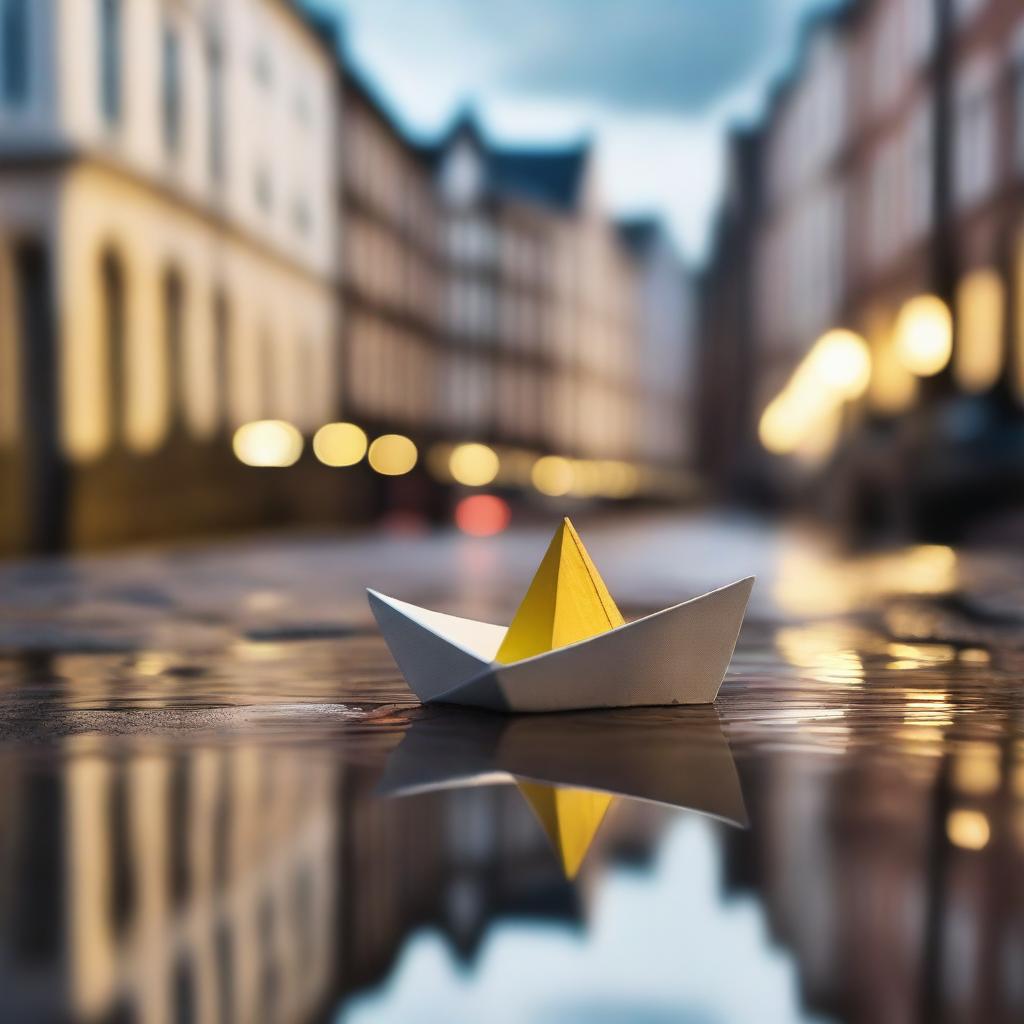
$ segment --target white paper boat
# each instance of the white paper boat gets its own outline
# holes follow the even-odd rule
[[[378,789],[384,794],[397,797],[470,786],[530,782],[587,790],[695,811],[744,828],[748,821],[736,766],[715,709],[706,707],[667,712],[659,709],[581,712],[552,716],[497,716],[476,711],[437,707],[422,710],[389,758]]]
[[[368,590],[369,603],[390,651],[411,688],[423,703],[444,702],[507,712],[541,712],[652,705],[704,704],[714,702],[732,656],[755,578],[749,577],[709,593],[575,643],[507,664],[494,660],[506,633],[506,627],[440,613]]]

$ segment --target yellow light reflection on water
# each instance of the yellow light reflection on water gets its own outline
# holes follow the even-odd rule
[[[575,476],[573,466],[569,460],[559,456],[550,455],[539,458],[534,464],[531,473],[531,479],[534,486],[539,492],[548,496],[560,497],[569,493],[573,486]]]
[[[458,444],[452,451],[448,459],[448,470],[455,481],[466,486],[476,487],[489,485],[497,477],[500,467],[500,460],[495,451],[485,444],[475,443]]]
[[[949,841],[954,845],[967,850],[977,851],[985,848],[991,836],[991,829],[987,816],[980,811],[968,809],[955,809],[948,814],[946,822],[946,831]]]
[[[333,467],[345,467],[354,465],[360,462],[366,453],[368,444],[365,432],[355,424],[343,422],[325,424],[316,433],[313,440],[313,451],[321,463]]]
[[[919,377],[933,376],[941,371],[948,364],[952,351],[953,325],[950,310],[940,298],[932,295],[922,295],[911,299],[902,307],[897,320],[895,331],[896,349],[900,360],[906,368]]]
[[[270,467],[281,468],[293,465],[301,455],[304,443],[301,433],[290,423],[279,420],[260,420],[244,424],[236,430],[233,439],[233,450],[236,457],[246,465],[254,467]]]
[[[416,446],[409,438],[399,434],[386,434],[375,439],[369,447],[368,458],[371,467],[381,475],[392,476],[404,475],[413,469],[418,459],[418,452]]]
[[[975,796],[989,795],[997,791],[1001,783],[1000,754],[999,747],[993,743],[976,742],[967,744],[956,754],[952,764],[953,785],[961,792]]]

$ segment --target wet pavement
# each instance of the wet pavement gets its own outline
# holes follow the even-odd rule
[[[0,565],[0,1021],[668,1022],[995,1022],[1024,1020],[1024,558],[1013,552],[922,546],[851,558],[812,533],[735,518],[645,516],[577,525],[621,608],[632,617],[755,572],[759,579],[735,657],[716,706],[511,718],[416,706],[372,624],[362,587],[477,618],[506,622],[545,548],[550,529],[520,530],[486,542],[457,536],[268,538],[53,562]]]

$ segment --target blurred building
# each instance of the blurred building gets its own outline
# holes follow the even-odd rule
[[[437,435],[445,426],[441,392],[444,273],[440,211],[422,154],[402,132],[384,103],[350,67],[341,69],[342,95],[339,127],[334,140],[340,154],[342,317],[344,364],[341,380],[345,415],[371,431],[400,427]]]
[[[26,764],[4,776],[0,800],[18,811],[19,822],[0,838],[4,885],[0,892],[0,978],[4,1008],[15,1020],[192,1021],[290,1021],[317,1019],[330,1008],[335,993],[339,839],[335,809],[337,768],[332,761],[246,745],[175,752],[142,744],[116,751],[94,735],[69,740],[63,765],[53,772]]]
[[[497,485],[528,494],[537,458],[556,456],[549,495],[595,498],[673,491],[687,446],[682,412],[688,326],[684,270],[654,225],[620,234],[601,201],[589,144],[517,150],[493,145],[469,117],[432,145],[410,137],[340,55],[334,34],[288,0],[213,0],[182,5],[101,0],[2,0],[0,20],[0,484],[13,496],[0,513],[0,547],[56,548],[278,521],[353,519],[384,511],[399,498],[421,513],[446,507],[445,453],[461,441],[492,444],[504,464]],[[387,465],[326,439],[315,457],[307,443],[321,426],[345,419],[349,439],[399,433],[404,457]],[[382,476],[408,474],[404,489],[384,484]]]
[[[734,313],[710,294],[703,308],[705,362],[718,366],[704,386],[720,392],[744,351],[752,353],[742,385],[752,394],[749,409],[733,411],[725,433],[742,438],[725,452],[703,448],[706,463],[755,461],[757,476],[785,494],[810,487],[857,527],[953,531],[985,509],[1024,496],[1019,465],[1022,450],[1020,284],[1024,259],[1020,231],[1024,160],[1024,16],[1015,0],[859,0],[808,24],[796,68],[775,92],[753,144],[760,154],[753,174],[732,176],[709,276],[741,283],[737,301],[753,314],[742,330],[727,322]],[[728,238],[740,229],[749,244],[739,253]],[[854,341],[829,335],[836,327],[854,331]],[[742,229],[734,227],[739,209],[748,210]]]
[[[225,440],[244,421],[270,417],[288,420],[307,430],[330,418],[336,404],[339,359],[334,284],[337,224],[333,214],[335,89],[332,51],[288,3],[244,0],[187,4],[4,0],[0,20],[2,84],[0,91],[0,258],[3,275],[3,445],[30,481],[29,522],[11,526],[52,545],[66,510],[74,539],[87,541],[132,533],[130,518],[171,529],[165,509],[185,516],[181,491],[216,490],[216,480],[230,457]],[[195,508],[218,524],[217,512],[197,494]]]

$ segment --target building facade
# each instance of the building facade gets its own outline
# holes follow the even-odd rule
[[[338,347],[333,279],[337,246],[333,209],[335,92],[332,52],[285,2],[151,3],[4,0],[0,45],[5,54],[0,113],[0,232],[4,293],[4,445],[38,470],[32,511],[69,502],[89,506],[94,488],[121,487],[120,502],[143,514],[173,499],[160,480],[181,484],[174,462],[187,456],[199,467],[225,450],[224,438],[244,421],[274,416],[308,429],[329,418],[336,403]],[[73,541],[101,540],[124,526],[100,507],[79,509],[72,517]]]
[[[679,412],[687,320],[671,292],[676,271],[665,248],[627,246],[601,201],[590,144],[525,149],[496,146],[467,118],[429,146],[412,138],[340,55],[335,37],[290,0],[148,0],[1,0],[0,22],[0,485],[17,498],[0,510],[0,547],[50,549],[280,521],[356,519],[404,502],[418,512],[445,508],[450,483],[430,452],[469,441],[495,446],[504,468],[498,484],[528,495],[535,461],[553,455],[565,464],[554,495],[623,497],[657,489],[659,470],[677,471],[685,449]],[[405,434],[419,456],[402,485],[383,484],[372,461],[333,474],[314,457],[316,431],[344,418],[368,435]],[[271,421],[241,445],[237,431]],[[663,373],[642,365],[655,357]]]
[[[744,298],[755,312],[746,340],[722,331],[724,312],[708,301],[703,310],[704,345],[752,348],[747,386],[754,397],[742,423],[730,425],[756,474],[785,489],[829,479],[848,514],[900,529],[930,528],[923,506],[939,504],[969,481],[978,502],[1020,494],[1020,474],[993,454],[1017,431],[1022,400],[1021,234],[1024,128],[1024,15],[1014,0],[860,0],[808,24],[797,67],[774,95],[756,137],[761,155],[755,181],[735,179],[736,186],[758,194],[744,274],[748,281]],[[832,406],[829,423],[815,422],[815,444],[805,444],[764,419],[774,400],[784,395],[819,340],[838,327],[862,336],[870,358],[870,379],[860,395]],[[723,239],[711,263],[711,277],[721,276],[731,257]],[[934,347],[933,365],[921,359],[920,344]],[[731,195],[726,206],[743,205],[744,198]]]

